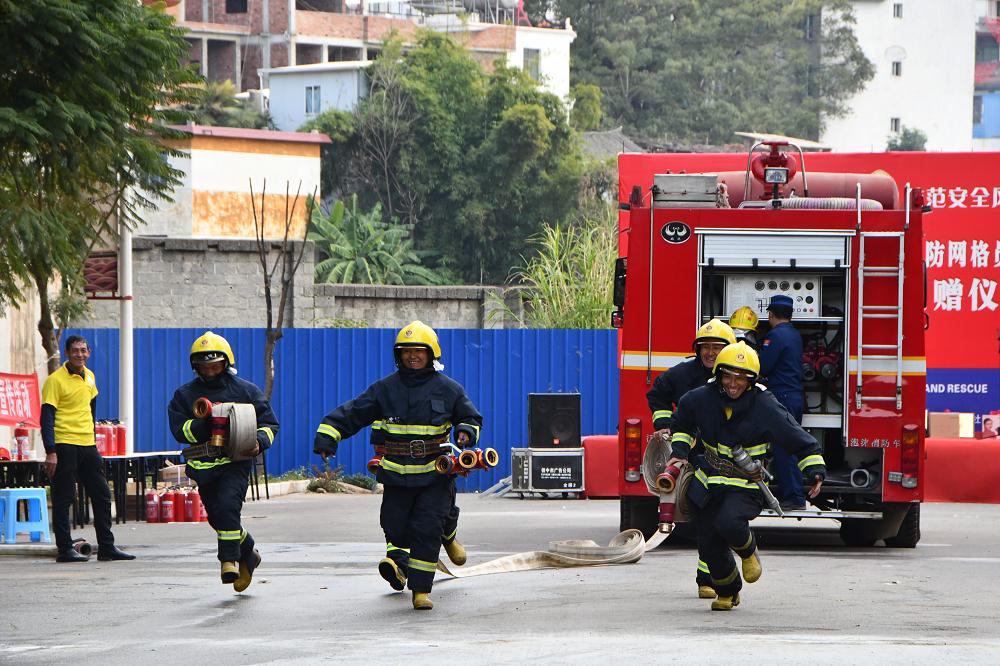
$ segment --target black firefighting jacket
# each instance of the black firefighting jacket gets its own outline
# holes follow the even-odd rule
[[[469,434],[469,447],[475,446],[479,439],[482,417],[459,382],[429,368],[417,371],[401,370],[375,382],[356,398],[339,406],[323,418],[314,441],[314,453],[335,455],[339,441],[350,437],[368,425],[372,426],[371,442],[375,447],[385,442],[405,442],[442,439],[449,442],[451,432]],[[376,479],[386,485],[418,487],[432,484],[439,476],[434,467],[437,455],[419,457],[383,455]]]
[[[647,402],[652,413],[653,426],[655,430],[671,428],[674,411],[681,397],[689,391],[705,384],[712,376],[712,372],[703,365],[698,357],[694,357],[686,360],[674,367],[660,374],[655,380],[652,387],[646,394]]]
[[[693,456],[695,475],[688,492],[688,499],[703,507],[712,494],[730,491],[761,493],[756,483],[745,478],[724,474],[710,464],[709,459],[714,456],[725,462],[733,463],[733,448],[740,446],[754,459],[764,464],[774,446],[780,446],[798,459],[798,468],[811,480],[816,474],[825,479],[826,469],[820,444],[804,430],[768,390],[752,386],[735,401],[721,394],[715,380],[704,386],[693,390],[683,396],[674,415],[671,441],[673,457],[687,459],[696,440],[700,439],[706,454]]]
[[[199,397],[206,397],[214,403],[227,402],[252,404],[255,408],[257,424],[257,442],[262,452],[271,446],[277,433],[279,425],[275,415],[263,393],[255,384],[226,372],[210,381],[198,377],[177,389],[168,407],[169,427],[175,439],[187,446],[207,442],[211,435],[211,424],[209,418],[199,419],[193,415],[193,404]],[[232,462],[228,456],[219,456],[187,461],[187,464],[197,469],[205,469]]]

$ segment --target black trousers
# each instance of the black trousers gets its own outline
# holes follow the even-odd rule
[[[756,541],[750,529],[749,521],[759,515],[762,509],[761,499],[756,493],[728,490],[712,495],[704,507],[698,508],[693,502],[688,504],[695,513],[695,522],[697,527],[699,559],[708,565],[712,586],[719,596],[732,596],[742,588],[742,579],[733,555],[733,551],[742,558],[749,557],[756,549]]]
[[[111,530],[111,494],[106,477],[104,462],[96,447],[56,443],[57,466],[51,483],[53,510],[53,528],[58,551],[72,550],[71,526],[69,513],[73,502],[77,479],[82,483],[91,501],[94,523],[99,549],[114,546],[114,537]]]
[[[205,469],[197,469],[191,464],[187,464],[187,476],[196,482],[210,524],[217,533],[218,558],[221,562],[242,560],[248,562],[253,562],[251,555],[254,545],[253,537],[241,527],[241,509],[247,493],[252,460],[227,463]]]
[[[387,555],[407,572],[409,590],[416,592],[427,592],[431,591],[446,521],[453,506],[454,481],[443,475],[427,486],[413,487],[385,485],[379,520],[387,542]]]
[[[448,543],[456,537],[457,533],[460,510],[456,503],[457,495],[456,485],[454,476],[449,476],[449,489],[451,506],[445,519],[442,535],[442,539],[444,543]]]

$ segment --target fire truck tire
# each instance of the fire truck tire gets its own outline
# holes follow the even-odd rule
[[[840,528],[840,537],[844,544],[849,547],[861,547],[865,548],[873,546],[878,538],[875,535],[877,525],[872,524],[876,521],[854,519],[846,519],[842,521]]]
[[[620,500],[620,531],[625,531],[629,529],[636,529],[642,532],[644,538],[648,539],[658,530],[658,498],[642,496],[622,496]]]
[[[903,519],[902,523],[896,536],[885,538],[886,546],[897,548],[914,548],[919,541],[921,536],[920,527],[920,504],[912,504]]]

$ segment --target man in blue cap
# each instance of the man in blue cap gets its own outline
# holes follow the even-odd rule
[[[793,299],[787,295],[777,294],[771,297],[767,310],[770,327],[760,346],[760,370],[767,387],[800,425],[804,410],[804,395],[802,381],[802,364],[803,346],[801,336],[791,323],[793,311]],[[773,469],[780,488],[779,503],[784,511],[800,510],[807,507],[802,484],[802,474],[798,468],[796,459],[779,447],[774,447]]]

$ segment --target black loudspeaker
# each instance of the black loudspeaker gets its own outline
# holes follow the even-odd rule
[[[532,448],[577,448],[581,446],[581,426],[580,393],[530,393],[528,397],[528,445]]]

